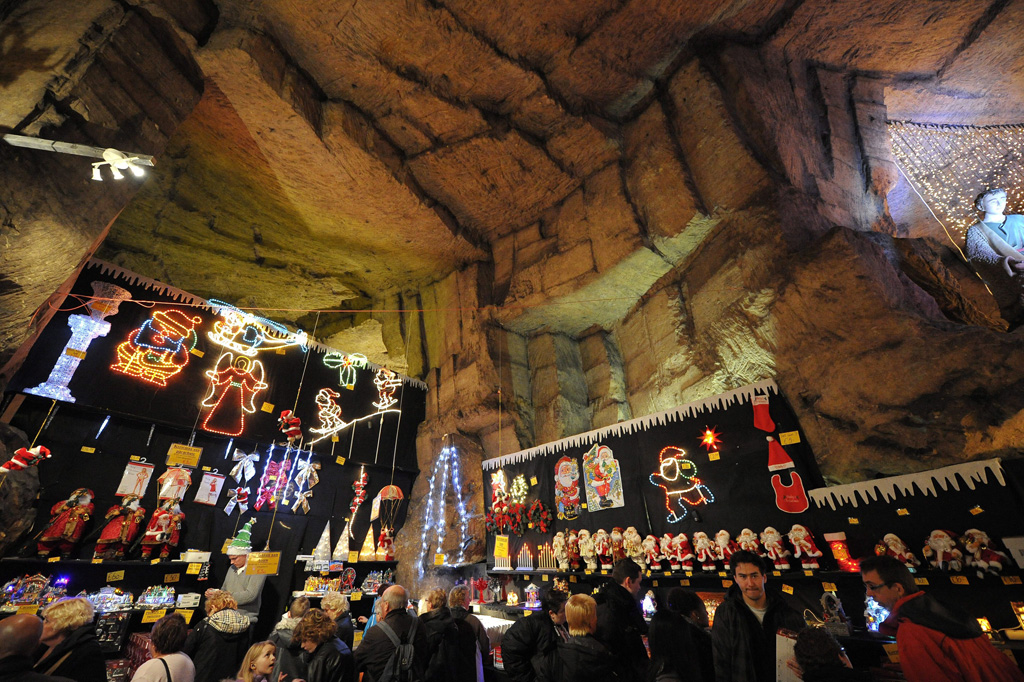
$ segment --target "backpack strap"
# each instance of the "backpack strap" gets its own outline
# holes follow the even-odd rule
[[[394,630],[389,625],[382,621],[378,621],[375,625],[380,628],[391,641],[396,648],[400,646],[401,642]],[[413,629],[409,632],[414,634],[416,623],[414,620]]]
[[[162,656],[161,658],[157,659],[163,664],[167,678],[167,682],[174,682],[168,665]]]

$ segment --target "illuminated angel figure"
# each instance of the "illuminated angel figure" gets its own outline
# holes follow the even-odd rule
[[[323,360],[325,366],[339,369],[339,385],[346,389],[353,390],[356,383],[357,375],[357,369],[363,369],[367,367],[368,360],[363,354],[349,354],[337,352],[332,352],[326,354]]]
[[[318,408],[319,428],[312,428],[311,432],[319,434],[329,434],[337,432],[348,425],[341,418],[342,408],[335,402],[335,398],[340,397],[339,393],[330,388],[322,388],[316,395],[315,401]]]
[[[292,333],[284,326],[265,318],[255,316],[214,298],[209,302],[217,308],[217,313],[222,319],[214,323],[214,331],[208,334],[209,339],[229,350],[250,357],[255,357],[259,351],[275,350],[298,345],[306,352],[308,344],[308,335],[302,331]]]
[[[210,380],[210,391],[202,403],[203,408],[211,408],[203,423],[204,430],[231,436],[241,435],[244,428],[244,417],[246,413],[253,414],[256,410],[255,397],[269,386],[264,380],[265,372],[261,362],[241,355],[237,356],[227,351],[218,360],[214,369],[208,370],[205,374]]]
[[[667,517],[668,522],[675,523],[684,519],[688,513],[688,506],[692,507],[713,502],[714,496],[698,477],[695,464],[686,458],[686,451],[676,446],[667,446],[659,454],[659,472],[650,475],[651,483],[663,489],[666,497],[666,508],[669,513]],[[677,506],[681,513],[674,509],[673,505]]]
[[[401,386],[401,379],[397,374],[386,368],[381,367],[376,374],[374,382],[379,392],[379,399],[372,404],[380,411],[386,410],[394,405],[398,402],[394,395],[395,391]]]
[[[161,386],[167,386],[167,380],[181,372],[188,365],[190,352],[195,348],[197,337],[194,327],[202,320],[197,316],[189,316],[179,310],[173,309],[155,313],[147,320],[124,342],[116,348],[117,363],[111,366],[111,370]]]

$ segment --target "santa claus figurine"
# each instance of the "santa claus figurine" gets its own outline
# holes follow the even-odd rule
[[[729,532],[724,529],[715,534],[715,549],[718,559],[723,562],[724,568],[728,571],[731,567],[730,561],[732,556],[738,549],[737,543],[733,541]]]
[[[740,549],[753,553],[759,556],[763,556],[763,554],[757,534],[748,528],[744,528],[736,539],[738,545]]]
[[[887,555],[893,557],[905,564],[911,571],[915,570],[920,564],[920,562],[903,541],[899,537],[892,533],[887,533],[876,546],[875,551],[878,556]]]
[[[680,569],[687,572],[692,571],[693,567],[694,553],[693,548],[685,533],[680,533],[672,539],[672,547],[674,555],[679,564]]]
[[[624,543],[624,530],[620,527],[614,527],[609,538],[610,542],[611,562],[613,565],[619,561],[626,558],[626,553]]]
[[[717,554],[716,548],[714,543],[704,531],[698,531],[693,534],[693,546],[696,558],[702,565],[702,569],[707,572],[715,571],[717,568],[716,562]]]
[[[381,532],[378,539],[378,545],[375,554],[377,561],[393,561],[395,558],[394,549],[393,530],[386,526],[382,526]]]
[[[13,457],[9,460],[0,465],[0,472],[6,472],[17,471],[29,468],[38,464],[51,456],[49,450],[44,446],[38,445],[30,449],[22,448],[17,449]]]
[[[1007,556],[991,547],[992,542],[986,532],[975,529],[970,529],[964,532],[963,538],[966,551],[966,563],[978,569],[979,576],[984,572],[998,574],[1005,569],[1009,561]]]
[[[656,570],[660,569],[660,556],[658,538],[650,534],[644,538],[642,545],[647,566],[652,570]]]
[[[679,570],[678,560],[672,548],[673,535],[671,533],[667,533],[661,536],[659,544],[661,553],[661,558],[668,563],[671,570]]]
[[[927,559],[932,567],[944,571],[950,570],[959,571],[962,567],[963,554],[957,547],[956,537],[953,533],[943,530],[933,530],[930,534],[922,551],[923,556]]]
[[[813,536],[805,526],[798,524],[794,524],[787,535],[794,549],[794,558],[799,559],[804,570],[819,569],[817,558],[822,556],[822,552],[816,547]]]
[[[569,565],[567,546],[564,533],[561,531],[556,532],[552,542],[552,552],[558,566],[558,570],[563,571],[568,571]]]
[[[786,548],[781,533],[773,527],[770,526],[765,528],[760,537],[762,546],[766,557],[772,561],[777,570],[790,570],[789,558],[791,555],[790,551]]]
[[[151,554],[157,552],[160,559],[168,558],[172,549],[176,548],[179,542],[183,521],[185,517],[176,499],[169,499],[153,512],[141,542],[143,559],[149,559]]]
[[[595,542],[592,538],[590,532],[585,529],[579,530],[579,548],[581,556],[586,565],[586,569],[592,571],[596,570],[598,562]]]
[[[642,545],[643,540],[634,526],[629,526],[623,534],[624,549],[627,556],[640,566],[642,570],[646,569],[645,554]]]
[[[574,571],[580,570],[581,560],[579,540],[576,530],[570,530],[566,543],[566,548],[570,569]]]
[[[51,518],[47,526],[40,535],[37,545],[37,552],[40,557],[47,557],[56,547],[63,558],[69,557],[77,544],[81,541],[85,528],[85,524],[91,517],[94,507],[92,502],[94,495],[92,489],[80,488],[71,493],[68,499],[57,503],[51,509]]]
[[[289,445],[295,446],[298,442],[302,440],[301,419],[296,416],[292,410],[285,410],[281,412],[278,422],[279,429],[285,436]]]
[[[144,519],[146,510],[139,505],[139,497],[135,495],[127,495],[122,499],[121,504],[110,507],[105,516],[106,524],[102,530],[93,554],[93,559],[123,559],[127,550],[137,537]]]
[[[612,551],[610,538],[607,532],[603,529],[598,529],[593,536],[594,547],[602,570],[611,570],[613,566],[612,559]]]

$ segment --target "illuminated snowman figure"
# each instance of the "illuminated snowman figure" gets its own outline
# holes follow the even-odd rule
[[[676,446],[667,446],[659,454],[659,471],[650,475],[651,483],[663,489],[666,497],[665,504],[668,513],[667,520],[671,523],[682,521],[688,514],[689,508],[713,502],[715,497],[697,476],[697,469],[693,461],[686,459],[686,451]],[[695,516],[699,517],[695,510]]]

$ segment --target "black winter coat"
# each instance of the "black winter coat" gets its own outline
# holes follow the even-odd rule
[[[9,656],[0,659],[0,682],[75,682],[69,678],[50,676],[34,671],[32,667],[32,659],[27,656]]]
[[[543,665],[540,679],[544,682],[617,682],[619,678],[615,671],[611,652],[592,635],[579,637],[573,636],[566,642],[559,642],[555,651],[548,655]]]
[[[238,611],[226,609],[204,619],[189,633],[182,651],[191,658],[195,666],[195,682],[219,682],[226,678],[236,678],[240,664],[250,645],[251,626],[246,616]]]
[[[106,682],[106,670],[105,657],[95,633],[95,624],[89,623],[74,630],[62,641],[54,647],[46,657],[38,660],[33,667],[36,672],[56,676],[69,677],[79,682]],[[50,671],[56,663],[56,668]]]
[[[463,682],[475,680],[477,644],[475,634],[467,622],[454,619],[448,607],[442,607],[425,613],[420,616],[421,627],[426,629],[430,660],[427,667],[426,682]]]
[[[380,676],[395,650],[395,646],[381,628],[376,625],[367,630],[362,641],[355,651],[356,672],[367,672],[362,682],[376,682]],[[401,642],[406,643],[415,617],[403,609],[389,612],[384,620],[393,630]],[[425,628],[421,622],[417,627],[414,642],[414,665],[417,670],[425,671],[429,657]]]
[[[797,631],[805,627],[805,621],[801,615],[782,600],[780,595],[772,591],[767,591],[768,607],[762,623],[758,623],[757,618],[746,604],[738,587],[734,584],[728,591],[725,601],[716,609],[712,634],[715,669],[717,682],[773,682],[776,678],[775,668],[776,650],[776,631],[781,628]]]
[[[620,585],[609,581],[595,597],[598,603],[597,610],[597,628],[593,636],[611,652],[618,677],[625,682],[639,682],[646,678],[649,660],[643,638],[647,631],[647,626],[634,596]]]
[[[292,637],[293,629],[275,629],[268,635],[268,640],[277,646],[275,666],[269,680],[279,680],[281,672],[286,674],[289,679],[306,679],[306,668],[300,657],[303,652],[298,643],[294,642]]]
[[[336,635],[341,641],[345,643],[350,650],[353,648],[354,636],[354,628],[352,623],[351,612],[347,610],[343,613],[339,615],[336,621]]]
[[[648,634],[651,657],[651,669],[648,679],[656,679],[660,676],[674,674],[688,682],[715,682],[712,642],[711,634],[674,611],[664,609],[655,613],[651,619]]]
[[[487,666],[491,661],[490,641],[485,628],[480,620],[466,609],[462,607],[451,607],[450,609],[453,617],[457,620],[462,620],[469,624],[476,636],[483,663]]]
[[[306,669],[305,681],[310,682],[351,682],[355,679],[354,672],[354,663],[351,650],[339,638],[335,637],[321,645],[311,654],[303,650],[302,659]]]
[[[540,612],[528,617],[519,618],[503,635],[501,641],[501,654],[505,672],[513,682],[534,682],[537,678],[535,663],[540,666],[549,653],[553,652],[562,638],[556,631],[556,627],[546,612]]]

